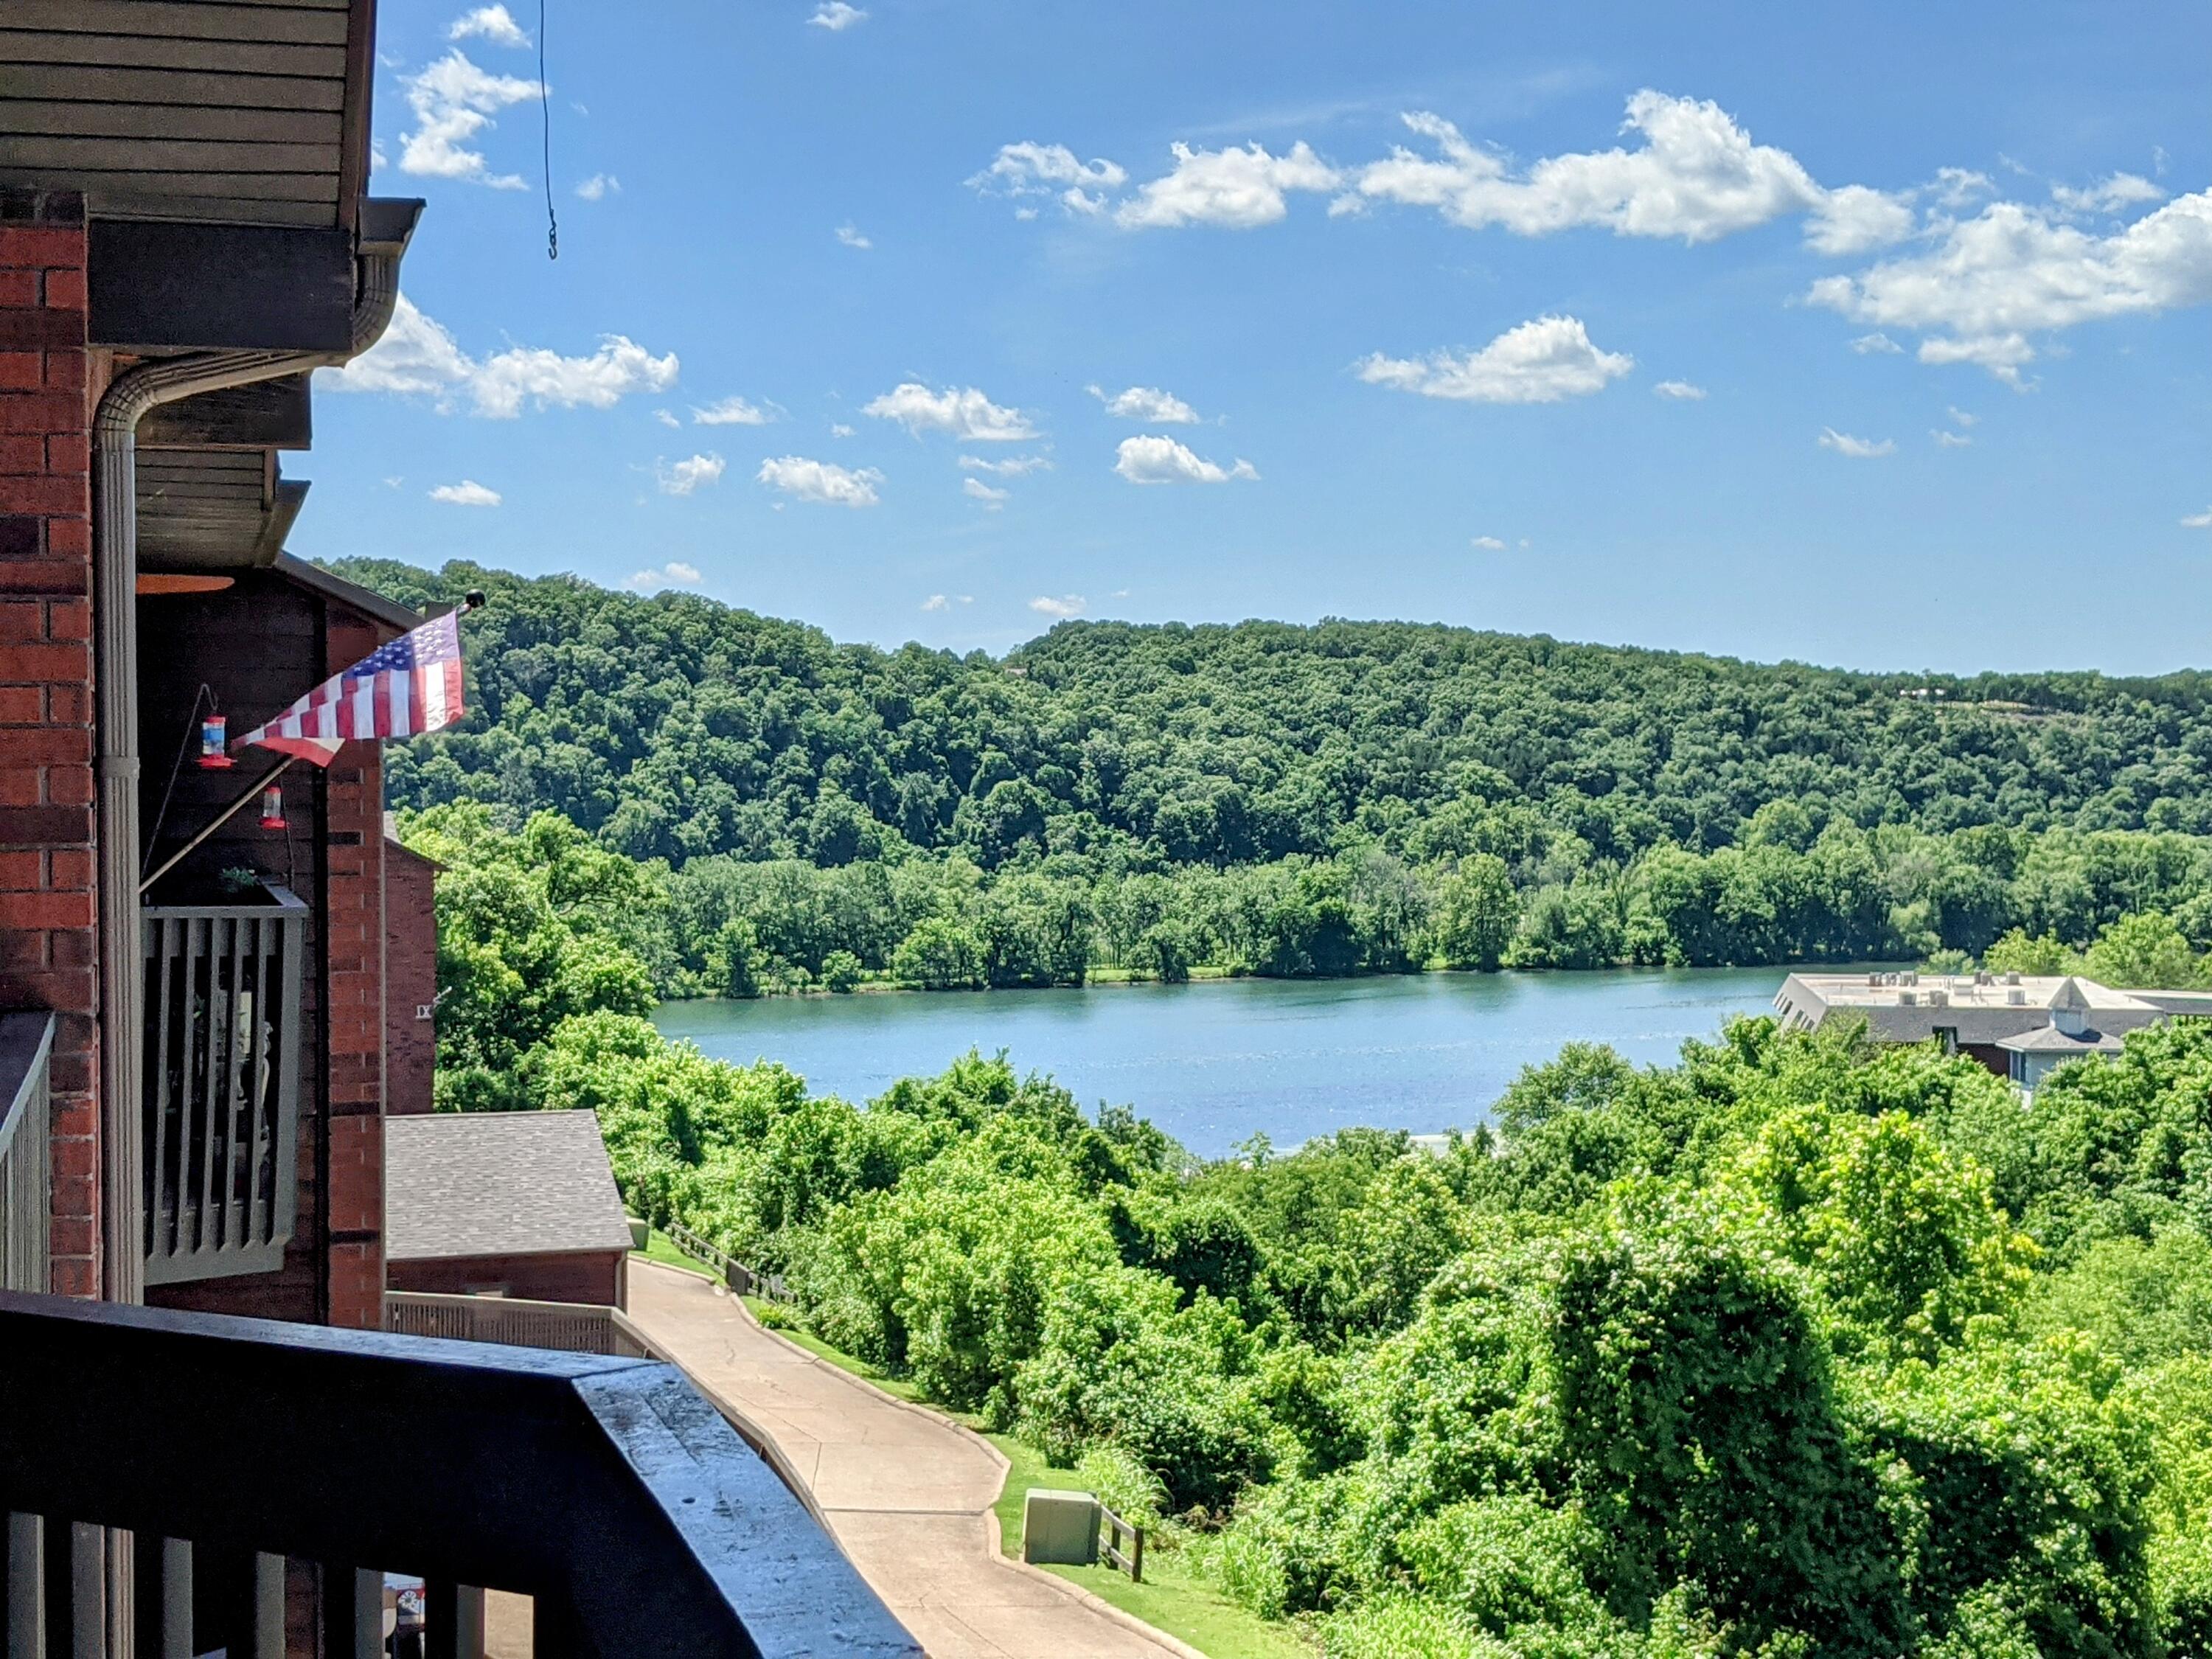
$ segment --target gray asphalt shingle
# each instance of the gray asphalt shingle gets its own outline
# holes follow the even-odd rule
[[[396,1261],[629,1249],[629,1232],[595,1115],[588,1109],[395,1116],[386,1119],[386,1256]]]

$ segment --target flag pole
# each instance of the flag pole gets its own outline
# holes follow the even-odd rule
[[[253,783],[251,787],[186,842],[181,848],[139,884],[138,891],[142,898],[153,884],[190,854],[272,782],[294,763],[295,757],[287,757]]]

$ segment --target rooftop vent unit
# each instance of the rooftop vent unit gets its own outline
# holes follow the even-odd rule
[[[1899,1004],[1902,1006],[1917,1006],[1919,1000],[1917,991],[1908,988],[1899,990]]]
[[[1947,988],[1937,987],[1927,989],[1923,994],[1923,1000],[1926,1006],[1936,1007],[1948,1006],[1949,1000],[1949,994]]]
[[[1899,974],[1899,983],[1909,986],[1916,986],[1918,982],[1917,970],[1905,970]]]
[[[1878,971],[1867,974],[1867,985],[1871,988],[1878,988],[1883,984],[1883,975]]]
[[[2023,988],[2015,985],[2007,987],[2006,1000],[2008,1006],[2025,1006],[2027,1003],[2027,995]]]
[[[1978,987],[1984,987],[1994,983],[1994,976],[1988,969],[1977,969],[1973,976],[1973,984]]]
[[[2004,983],[2009,987],[2017,987],[2022,984],[2022,977],[2019,970],[2010,970],[2004,975]]]

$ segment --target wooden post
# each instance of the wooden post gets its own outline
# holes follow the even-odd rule
[[[161,1605],[155,1612],[161,1637],[161,1659],[192,1659],[192,1541],[186,1537],[165,1537],[161,1541]]]
[[[6,1651],[10,1659],[46,1659],[43,1519],[36,1515],[10,1513],[7,1517],[6,1604]]]
[[[250,1659],[284,1659],[286,1612],[286,1557],[257,1552],[253,1559],[253,1592]]]

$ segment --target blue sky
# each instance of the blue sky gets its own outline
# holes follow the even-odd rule
[[[1872,667],[2094,666],[2135,673],[2212,662],[2212,19],[2184,5],[1489,7],[1396,3],[1023,5],[944,0],[550,0],[547,65],[561,258],[546,259],[535,3],[385,3],[374,189],[428,198],[400,318],[378,352],[322,385],[299,552],[483,562],[697,592],[856,639],[1004,650],[1066,614],[1150,620],[1387,617]]]

